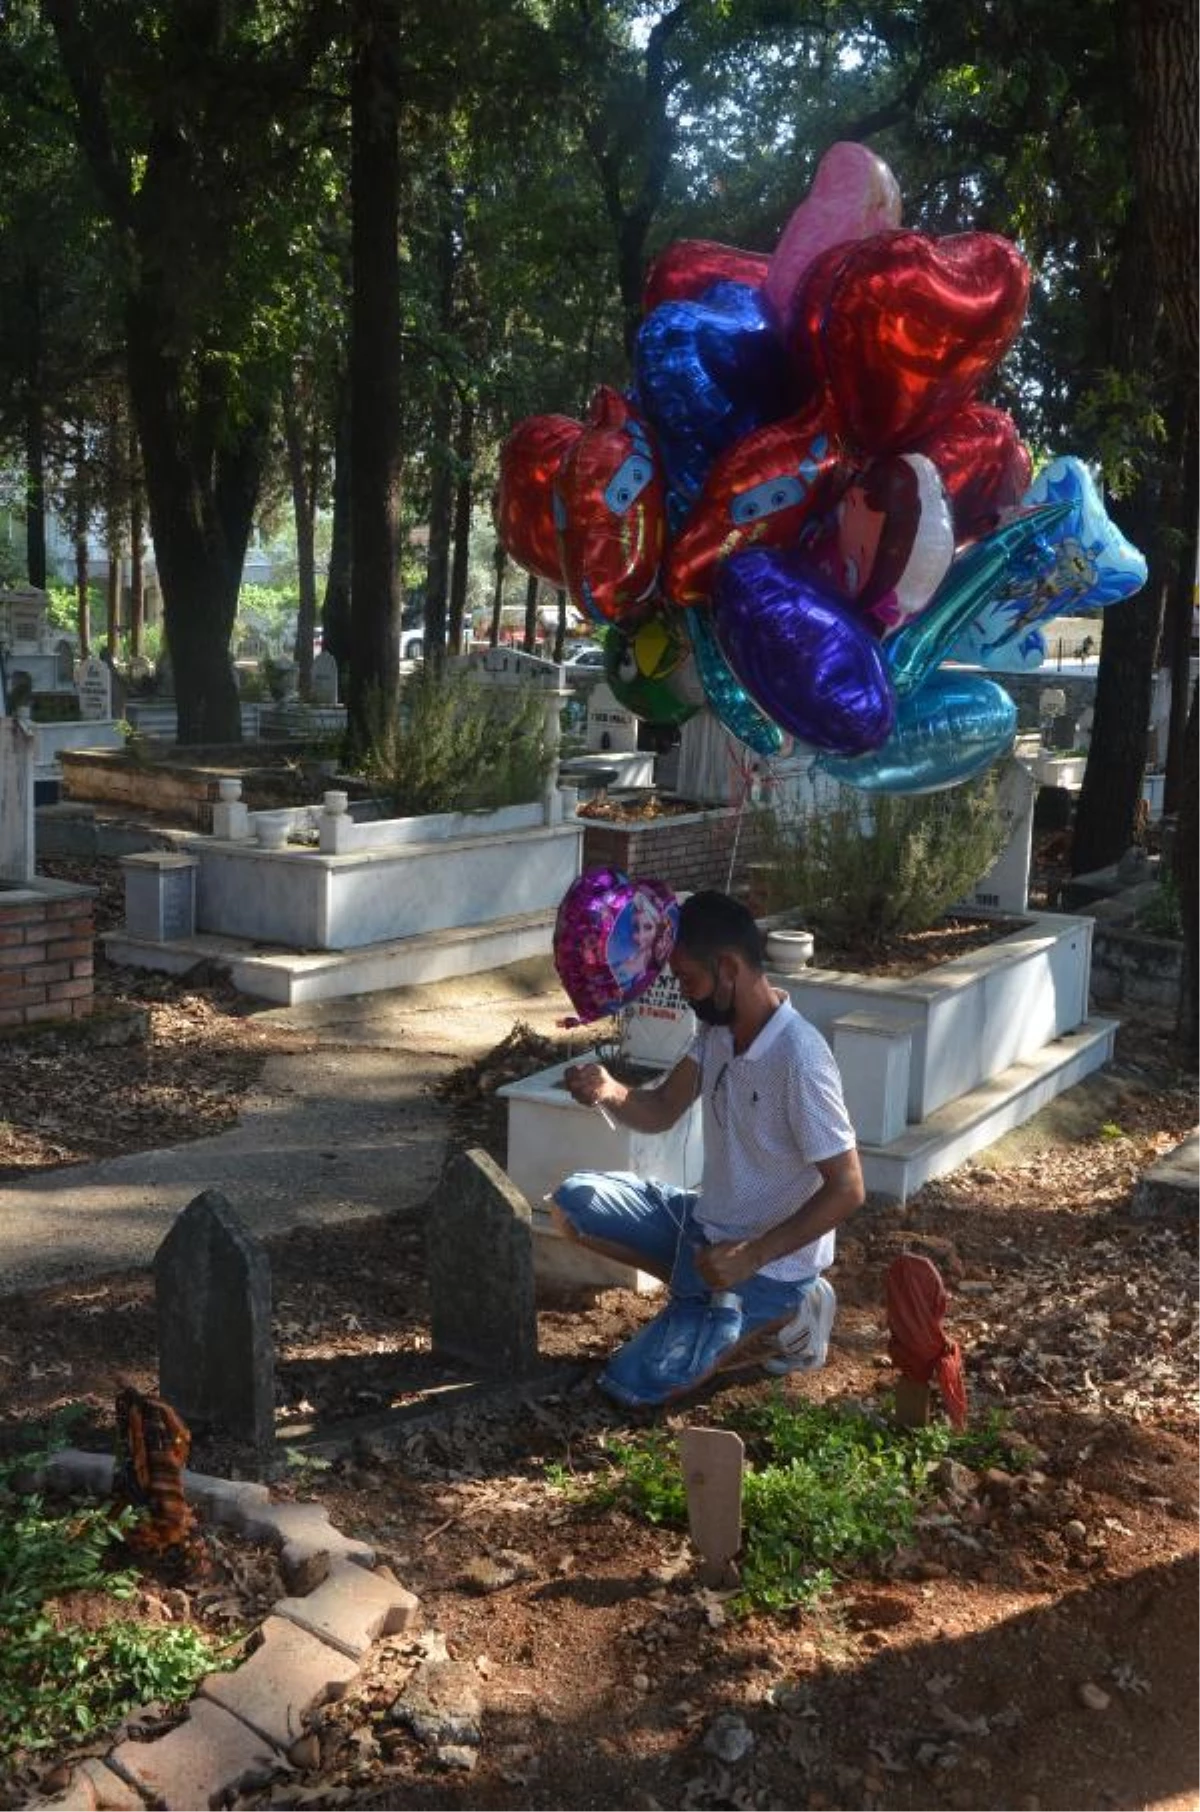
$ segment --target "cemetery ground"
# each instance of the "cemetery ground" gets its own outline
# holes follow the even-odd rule
[[[595,1392],[595,1364],[654,1307],[625,1291],[540,1307],[541,1386],[379,1430],[379,1418],[463,1380],[430,1354],[423,1212],[302,1230],[269,1241],[284,1459],[277,1493],[322,1501],[340,1530],[368,1539],[421,1601],[423,1634],[380,1641],[348,1694],[322,1711],[289,1779],[245,1793],[239,1804],[374,1807],[1173,1807],[1196,1805],[1196,1226],[1130,1214],[1137,1180],[1196,1123],[1194,1079],[1174,1068],[1168,1025],[1145,1016],[1124,1021],[1114,1063],[1013,1135],[903,1205],[872,1201],[845,1230],[834,1278],[841,1304],[828,1367],[808,1379],[742,1375],[659,1418],[629,1418]],[[714,1424],[777,1393],[798,1403],[880,1404],[890,1385],[882,1280],[902,1248],[932,1256],[951,1291],[948,1329],[965,1350],[973,1413],[1003,1412],[1007,1444],[991,1465],[942,1467],[909,1539],[885,1560],[847,1574],[812,1608],[741,1616],[733,1597],[700,1585],[684,1529],[649,1522],[620,1500],[597,1512],[583,1488],[617,1473],[612,1444],[653,1428]],[[0,1050],[0,1178],[217,1131],[230,1123],[270,1051],[312,1048],[320,1034],[301,1016],[260,1013],[212,977],[133,976],[97,966],[101,1003],[149,1013],[150,1041],[96,1050],[35,1040]],[[77,1444],[106,1446],[118,1379],[155,1386],[155,1305],[149,1272],[131,1270],[9,1296],[0,1310],[0,1429],[10,1450],[21,1428],[72,1402],[84,1406]],[[442,1118],[449,1151],[475,1145],[505,1157],[495,1085],[543,1065],[561,1042],[548,996],[507,1039],[436,1016],[413,1028],[429,1049],[430,1114]],[[159,1616],[254,1624],[271,1592],[270,1562],[225,1540],[210,1580],[150,1591]],[[422,1656],[446,1654],[442,1705],[478,1734],[443,1768],[393,1710]],[[0,1804],[18,1806],[62,1783],[70,1754],[107,1751],[109,1738],[60,1755],[9,1759]],[[192,1465],[229,1475],[249,1470],[249,1455],[198,1439]],[[343,1431],[330,1465],[286,1430]],[[102,873],[101,929],[120,893]]]

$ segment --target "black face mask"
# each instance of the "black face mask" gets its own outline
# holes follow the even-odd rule
[[[715,966],[712,971],[713,992],[699,1000],[688,998],[686,1003],[701,1023],[709,1026],[728,1027],[734,1020],[736,1008],[736,989],[733,983],[730,988],[730,998],[727,1005],[723,1007],[716,1005],[716,990],[719,978]]]

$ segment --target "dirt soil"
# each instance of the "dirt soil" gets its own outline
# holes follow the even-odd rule
[[[539,1305],[543,1366],[577,1368],[557,1389],[413,1424],[393,1441],[362,1432],[327,1470],[307,1461],[297,1434],[278,1492],[323,1500],[339,1527],[370,1540],[422,1602],[425,1646],[396,1637],[379,1644],[351,1693],[322,1712],[294,1775],[244,1796],[242,1805],[383,1807],[1180,1808],[1197,1804],[1197,1511],[1195,1225],[1133,1221],[1128,1210],[1138,1177],[1196,1123],[1195,1080],[1174,1068],[1168,1026],[1148,1020],[1124,1025],[1111,1069],[1076,1092],[1078,1110],[1039,1140],[1013,1137],[900,1206],[872,1200],[845,1230],[833,1279],[841,1302],[828,1367],[810,1378],[740,1377],[659,1419],[667,1428],[719,1424],[731,1405],[775,1391],[842,1404],[881,1405],[892,1383],[882,1291],[887,1265],[904,1249],[933,1257],[951,1292],[947,1328],[965,1350],[973,1415],[998,1407],[1026,1448],[995,1473],[951,1477],[922,1514],[913,1543],[883,1564],[845,1576],[817,1610],[738,1619],[724,1595],[701,1586],[685,1534],[614,1512],[591,1514],[554,1486],[548,1466],[584,1477],[610,1469],[607,1447],[636,1425],[595,1391],[597,1363],[654,1309],[626,1291]],[[327,1432],[347,1419],[425,1401],[431,1388],[463,1380],[429,1353],[422,1213],[339,1229],[305,1230],[272,1243],[280,1428]],[[183,984],[106,972],[100,984],[113,1001],[149,1000],[153,1036],[112,1087],[126,1119],[104,1123],[96,1053],[51,1052],[39,1099],[20,1094],[21,1061],[0,1055],[6,1174],[110,1151],[218,1129],[277,1038],[215,981]],[[140,1271],[5,1299],[0,1337],[0,1439],[9,1449],[31,1422],[72,1402],[82,1407],[82,1444],[106,1445],[118,1379],[154,1388],[155,1336],[152,1282]],[[518,1028],[501,1050],[459,1072],[448,1087],[461,1137],[504,1158],[496,1083],[547,1062],[544,1042]],[[446,1653],[451,1692],[474,1713],[482,1741],[439,1760],[392,1711],[419,1662]],[[14,1807],[61,1782],[64,1757],[38,1762],[13,1758],[0,1804]],[[198,1438],[193,1465],[236,1475],[249,1457]],[[262,1595],[261,1562],[246,1563],[245,1615]],[[54,1079],[54,1126],[44,1125],[47,1080]]]

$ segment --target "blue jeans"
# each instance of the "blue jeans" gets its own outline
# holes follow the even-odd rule
[[[695,1255],[708,1241],[694,1219],[697,1193],[628,1172],[577,1171],[568,1177],[552,1197],[579,1235],[596,1238],[625,1247],[648,1262],[646,1268],[669,1276],[671,1297],[688,1300],[706,1300],[713,1292],[695,1267]],[[758,1274],[736,1285],[735,1293],[740,1298],[745,1334],[776,1319],[791,1319],[811,1278],[789,1283]]]

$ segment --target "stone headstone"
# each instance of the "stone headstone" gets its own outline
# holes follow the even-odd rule
[[[586,743],[588,753],[607,752],[626,753],[636,751],[638,744],[638,721],[635,715],[620,703],[607,685],[602,682],[594,686],[588,703]]]
[[[338,702],[338,670],[336,658],[330,651],[322,651],[313,658],[311,687],[313,702],[320,706],[336,706]]]
[[[86,721],[110,720],[112,716],[112,671],[104,661],[94,657],[81,661],[77,672],[76,683],[79,699],[80,718]]]
[[[56,683],[62,688],[70,688],[74,681],[75,650],[71,642],[64,637],[55,642],[55,671]]]
[[[0,881],[22,883],[32,880],[35,870],[35,766],[36,740],[31,722],[16,717],[0,716]]]
[[[480,1148],[456,1155],[448,1166],[430,1207],[426,1239],[433,1351],[494,1374],[521,1376],[534,1369],[538,1357],[531,1214],[529,1204],[491,1157]]]
[[[180,1212],[154,1258],[159,1357],[159,1385],[161,1393],[193,1428],[213,1428],[262,1450],[274,1443],[275,1370],[271,1320],[272,1302],[270,1266],[265,1253],[220,1191],[205,1191]]]

